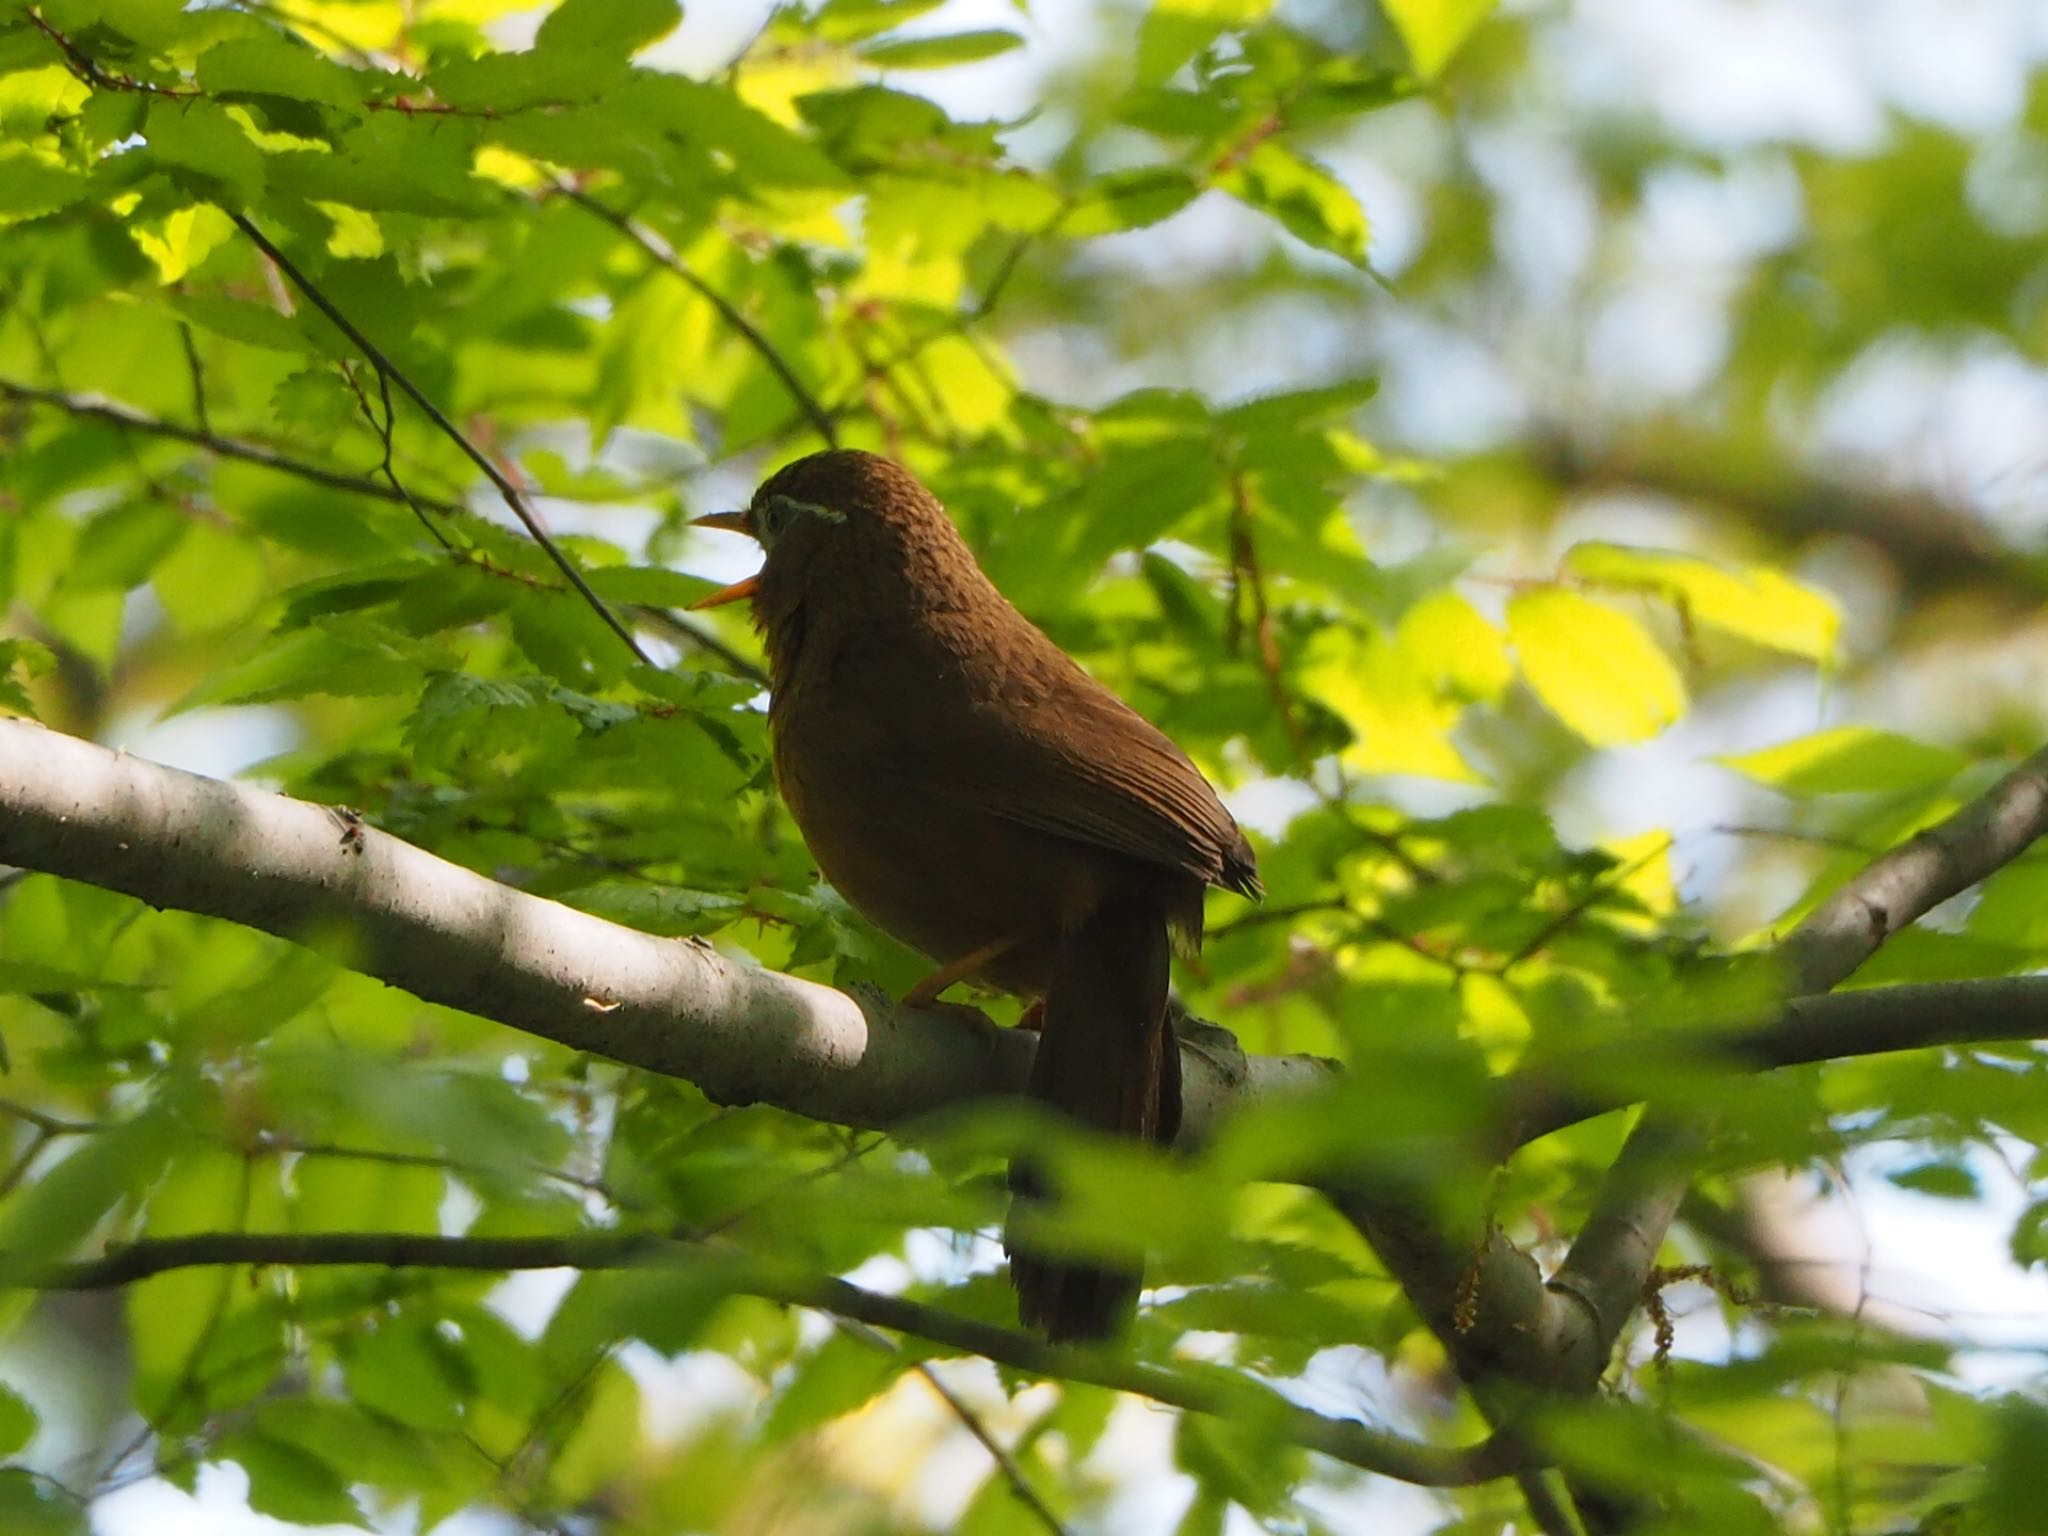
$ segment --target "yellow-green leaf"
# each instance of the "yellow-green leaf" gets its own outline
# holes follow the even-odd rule
[[[1270,216],[1297,238],[1359,266],[1365,265],[1368,231],[1367,218],[1351,191],[1326,168],[1272,140],[1265,141],[1216,179],[1218,187]]]
[[[1376,633],[1361,633],[1333,626],[1321,630],[1308,645],[1300,673],[1309,695],[1343,719],[1355,738],[1341,755],[1346,766],[1367,774],[1402,773],[1469,783],[1480,780],[1449,738],[1461,714],[1461,703],[1444,696],[1431,673],[1435,662]]]
[[[1897,792],[1942,784],[1969,765],[1971,759],[1950,749],[1892,732],[1863,726],[1834,727],[1753,752],[1719,758],[1725,766],[1785,794],[1799,796],[1831,794]]]
[[[1595,746],[1640,742],[1654,735],[1682,715],[1687,700],[1683,682],[1669,658],[1634,618],[1573,592],[1551,588],[1519,593],[1507,606],[1508,629],[1529,685],[1563,723]]]
[[[1487,701],[1499,698],[1513,680],[1513,668],[1502,634],[1463,597],[1446,588],[1417,601],[1402,617],[1397,630],[1397,643],[1422,673],[1447,692],[1463,700]]]
[[[1401,34],[1419,76],[1433,80],[1479,22],[1493,9],[1493,0],[1384,0],[1384,8]]]
[[[1632,549],[1601,542],[1576,545],[1565,557],[1565,568],[1591,584],[1655,594],[1673,603],[1694,620],[1778,651],[1824,661],[1833,655],[1840,628],[1840,613],[1831,598],[1765,566],[1732,571],[1695,556],[1659,550]]]

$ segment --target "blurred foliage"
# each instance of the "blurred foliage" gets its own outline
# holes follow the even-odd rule
[[[1894,364],[2037,366],[2048,337],[2047,70],[2013,121],[1962,129],[1893,109],[1854,150],[1783,137],[1721,145],[1570,76],[1585,19],[1567,8],[1180,0],[1106,13],[1015,121],[959,110],[949,70],[1016,51],[1041,21],[953,23],[936,0],[837,0],[780,8],[730,61],[686,73],[662,63],[674,0],[561,0],[528,35],[510,0],[45,0],[0,11],[0,705],[87,737],[181,740],[292,793],[331,803],[494,878],[663,934],[706,936],[824,981],[908,987],[922,967],[821,887],[769,784],[751,640],[736,622],[709,645],[667,613],[707,590],[689,521],[823,436],[901,456],[940,492],[1007,593],[1238,795],[1259,832],[1266,907],[1220,897],[1183,995],[1255,1049],[1341,1056],[1350,1080],[1315,1110],[1245,1114],[1204,1156],[1171,1165],[1077,1147],[1067,1241],[1152,1255],[1138,1357],[1203,1361],[1435,1439],[1469,1438],[1435,1343],[1355,1233],[1309,1191],[1261,1181],[1336,1152],[1556,1257],[1620,1136],[1614,1115],[1483,1166],[1488,1074],[1753,1000],[1738,956],[1882,849],[1958,806],[2041,733],[2039,660],[1957,688],[1974,648],[2039,641],[2040,570],[1992,470],[1960,496],[1832,438],[1855,387]],[[0,900],[6,1135],[0,1253],[27,1262],[121,1238],[219,1230],[538,1234],[689,1223],[769,1258],[1009,1321],[994,1263],[1001,1149],[972,1126],[901,1144],[703,1097],[405,997],[277,941],[32,875]],[[1042,1527],[998,1469],[935,1501],[918,1491],[962,1429],[912,1368],[927,1359],[742,1296],[689,1269],[580,1275],[556,1301],[524,1281],[427,1271],[178,1271],[94,1305],[11,1293],[0,1419],[0,1529],[82,1532],[91,1501],[141,1477],[186,1487],[231,1462],[265,1515],[413,1530],[480,1506],[538,1528],[1013,1532]],[[1727,1339],[1667,1368],[1634,1349],[1605,1397],[1543,1427],[1561,1455],[1686,1529],[2027,1530],[2047,1420],[2029,1392],[1973,1392],[1967,1354],[1850,1318],[1731,1301],[1752,1260],[1716,1221],[1744,1170],[1906,1140],[1900,1188],[1975,1201],[1987,1145],[2040,1185],[2048,1121],[2039,1055],[2010,1047],[1840,1063],[1747,1084],[1637,1083],[1718,1101],[1729,1130],[1668,1257],[1718,1266]],[[1103,1454],[1114,1397],[940,1362],[1061,1518],[1092,1529],[1355,1529],[1364,1476],[1286,1450],[1258,1417],[1182,1419],[1167,1449],[1193,1500],[1128,1451]],[[1682,722],[1771,826],[1710,858],[1640,825],[1589,847],[1565,836],[1635,748]],[[1702,366],[1653,386],[1585,361],[1598,335],[1635,330],[1672,200],[1727,217]],[[1869,981],[2019,974],[2048,959],[2038,857],[1879,957]],[[244,216],[500,469],[652,657],[631,654],[439,431],[229,215]],[[1396,380],[1482,350],[1498,430],[1402,431]],[[1821,678],[1849,707],[1822,729],[1726,729],[1744,702]],[[1511,1488],[1444,1495],[1444,1530],[1499,1531],[1526,1517]],[[1356,172],[1374,166],[1409,208],[1407,250],[1385,261]],[[1583,247],[1562,276],[1532,271],[1531,219]],[[2016,1263],[2048,1263],[2040,1199],[2011,1236]]]

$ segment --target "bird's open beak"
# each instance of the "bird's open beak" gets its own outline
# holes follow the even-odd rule
[[[689,604],[688,611],[697,611],[721,606],[754,596],[759,586],[759,576],[756,574],[720,589]]]
[[[758,589],[759,578],[757,574],[720,589],[688,605],[690,611],[709,609],[752,597]],[[692,526],[704,527],[753,535],[753,528],[750,513],[746,511],[727,511],[708,514],[692,519]]]
[[[725,511],[711,513],[692,519],[691,525],[741,533],[751,536],[754,532],[750,513],[746,511]]]

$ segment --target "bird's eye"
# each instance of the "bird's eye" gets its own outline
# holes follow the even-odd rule
[[[753,510],[752,519],[755,535],[764,548],[772,545],[795,526],[800,518],[814,518],[833,523],[844,522],[844,515],[823,506],[781,495],[764,498]]]

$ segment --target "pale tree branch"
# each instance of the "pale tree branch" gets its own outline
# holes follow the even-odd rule
[[[1937,906],[2013,861],[2048,831],[2048,749],[2027,759],[1982,795],[1943,821],[1874,859],[1788,933],[1773,954],[1784,970],[1786,992],[1795,999],[1822,993],[1846,980],[1891,937]],[[1579,1298],[1596,1297],[1606,1309],[1599,1319],[1603,1362],[1641,1290],[1671,1217],[1690,1182],[1710,1122],[1677,1104],[1656,1104],[1645,1113],[1596,1200],[1592,1218],[1571,1250],[1562,1272]]]
[[[1784,970],[1786,990],[1794,998],[1823,992],[1847,979],[1891,937],[1954,895],[2012,863],[2048,831],[2048,749],[2024,761],[1984,794],[1946,819],[1875,859],[1806,917],[1777,946],[1773,957]],[[1640,1300],[1663,1239],[1695,1175],[1713,1131],[1714,1119],[1674,1100],[1650,1104],[1596,1194],[1592,1211],[1549,1290],[1582,1312],[1593,1376],[1580,1384],[1583,1391],[1596,1382],[1628,1318]],[[1633,1514],[1601,1526],[1619,1530],[1635,1523]]]
[[[831,988],[732,960],[702,941],[658,938],[499,884],[321,806],[148,763],[18,720],[0,721],[0,861],[121,891],[155,904],[230,919],[298,942],[337,935],[353,968],[429,1000],[493,1019],[566,1046],[692,1082],[719,1103],[769,1103],[821,1121],[884,1129],[963,1101],[1022,1092],[1034,1043],[1028,1033],[999,1029],[958,1009],[918,1011],[873,994],[857,999]],[[1231,1107],[1327,1082],[1330,1064],[1311,1057],[1259,1057],[1224,1065],[1191,1049],[1183,1053],[1187,1132],[1197,1140]]]

